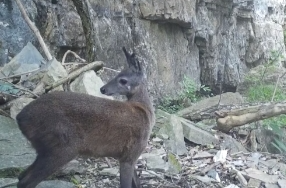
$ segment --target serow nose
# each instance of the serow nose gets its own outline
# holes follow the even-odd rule
[[[105,94],[106,93],[106,89],[103,87],[101,87],[100,90],[102,94]]]

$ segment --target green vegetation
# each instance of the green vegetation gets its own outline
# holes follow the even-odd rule
[[[286,91],[282,87],[278,85],[275,92],[275,84],[269,84],[269,80],[267,83],[265,80],[266,75],[275,74],[275,69],[277,69],[275,63],[278,58],[284,58],[277,52],[272,52],[272,55],[269,61],[265,66],[260,66],[262,67],[258,69],[257,73],[252,75],[245,78],[247,82],[251,83],[247,91],[246,96],[248,101],[252,103],[261,102],[271,102],[273,97],[273,102],[286,101]],[[286,115],[281,115],[279,116],[263,120],[263,125],[266,126],[274,132],[279,138],[274,138],[274,140],[271,144],[275,147],[282,153],[286,153],[286,144],[282,141],[286,139],[282,129],[286,127]],[[277,75],[280,76],[282,75]]]
[[[191,102],[195,102],[201,99],[200,91],[204,92],[205,93],[209,93],[211,92],[210,88],[204,85],[199,86],[191,79],[185,76],[182,82],[178,83],[180,84],[182,89],[180,90],[182,91],[178,92],[176,97],[171,97],[167,96],[161,100],[160,105],[159,104],[158,108],[169,113],[175,113],[180,110],[184,107],[184,103],[188,102],[187,101]]]
[[[24,170],[21,168],[7,168],[9,169],[1,170],[0,173],[0,178],[14,178],[19,176],[19,174]]]

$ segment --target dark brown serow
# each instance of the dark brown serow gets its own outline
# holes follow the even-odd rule
[[[138,158],[145,148],[152,128],[154,123],[154,114],[152,104],[147,91],[141,67],[134,54],[130,54],[123,48],[129,67],[120,72],[117,76],[101,88],[102,93],[108,95],[117,94],[126,95],[128,100],[124,102],[95,97],[90,95],[68,92],[53,92],[45,95],[27,105],[16,117],[20,129],[25,136],[31,143],[37,153],[36,159],[19,177],[18,188],[35,188],[39,183],[62,167],[67,163],[78,156],[107,157],[113,157],[119,160],[120,164],[120,188],[136,188],[141,187],[138,176],[135,171],[135,165]]]

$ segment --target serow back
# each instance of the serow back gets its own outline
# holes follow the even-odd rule
[[[128,67],[123,70],[119,74],[100,89],[102,93],[108,95],[119,94],[127,96],[127,101],[119,101],[100,98],[84,94],[69,92],[52,92],[41,97],[27,105],[16,117],[19,127],[23,134],[31,143],[37,153],[35,161],[24,171],[19,176],[18,188],[34,188],[42,181],[64,166],[67,163],[78,156],[105,157],[112,157],[118,159],[120,164],[120,188],[137,188],[141,187],[135,168],[136,163],[138,158],[145,148],[147,144],[154,121],[154,113],[151,101],[148,95],[146,85],[141,66],[134,54],[129,54],[123,46],[123,50],[127,59]]]

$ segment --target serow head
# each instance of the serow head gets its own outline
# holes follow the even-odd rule
[[[125,47],[122,47],[123,50],[127,59],[128,67],[121,71],[116,77],[112,79],[106,84],[100,88],[101,93],[109,96],[114,94],[118,94],[127,96],[129,95],[133,95],[136,90],[136,89],[141,83],[143,78],[143,74],[141,66],[139,62],[135,57],[134,53],[130,54],[130,53],[126,51]]]

